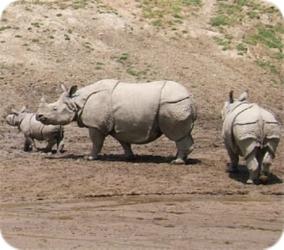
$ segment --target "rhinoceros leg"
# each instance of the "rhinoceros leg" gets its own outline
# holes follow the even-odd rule
[[[48,143],[45,149],[45,152],[51,152],[52,150],[52,149],[57,142],[57,140],[53,138],[51,139],[50,140],[49,138]]]
[[[55,152],[59,153],[63,153],[64,151],[64,139],[63,138],[59,141],[57,141],[57,151]]]
[[[33,141],[30,137],[26,136],[25,135],[24,150],[25,152],[32,151],[33,145]]]
[[[92,142],[92,147],[90,156],[86,159],[90,160],[94,160],[98,159],[98,155],[101,151],[104,142],[105,136],[105,135],[101,133],[101,132],[94,128],[89,128],[89,135]]]
[[[193,149],[193,139],[191,135],[188,135],[186,136],[180,140],[176,141],[177,153],[177,158],[170,163],[174,164],[185,164],[188,155]]]
[[[246,159],[247,169],[248,167],[249,173],[249,179],[247,180],[247,184],[252,184],[257,181],[258,181],[259,173],[259,163],[256,156],[255,151],[255,149]]]
[[[270,152],[265,152],[262,162],[261,163],[260,162],[261,166],[260,181],[264,184],[266,184],[268,180],[268,177],[270,173],[270,165],[271,167],[273,157]]]
[[[126,155],[127,160],[131,160],[135,157],[134,156],[133,152],[131,148],[131,144],[119,141],[119,142],[123,148],[123,149],[125,153],[125,157]]]
[[[230,158],[230,162],[229,166],[228,166],[226,171],[232,173],[236,172],[238,171],[238,167],[239,157],[237,153],[233,152],[233,151],[230,147],[226,146],[227,151]]]

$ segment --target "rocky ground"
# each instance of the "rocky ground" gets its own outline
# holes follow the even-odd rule
[[[238,94],[247,89],[250,93],[250,99],[273,111],[282,123],[284,119],[283,106],[284,93],[283,72],[283,20],[278,11],[270,6],[257,1],[193,1],[122,1],[47,0],[43,1],[17,1],[5,10],[0,21],[0,114],[1,232],[9,243],[21,249],[130,249],[153,248],[174,249],[260,249],[272,245],[279,237],[283,228],[283,211],[284,143],[280,143],[276,159],[273,164],[273,174],[268,185],[245,185],[248,174],[242,161],[239,173],[229,175],[225,170],[228,159],[221,137],[221,122],[220,110],[231,88]],[[19,108],[26,103],[34,112],[42,95],[46,96],[48,101],[54,101],[60,93],[60,84],[84,86],[96,80],[112,78],[133,82],[168,79],[183,83],[193,95],[198,107],[198,120],[194,129],[195,148],[186,166],[174,166],[169,164],[175,153],[174,143],[163,137],[150,144],[133,146],[137,158],[132,162],[125,161],[119,144],[111,138],[107,138],[100,161],[90,162],[84,159],[90,148],[87,130],[78,128],[76,124],[66,125],[65,154],[49,156],[39,152],[23,153],[23,138],[16,128],[8,127],[3,119],[11,107]]]

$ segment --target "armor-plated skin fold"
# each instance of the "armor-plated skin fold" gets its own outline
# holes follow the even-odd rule
[[[254,103],[250,103],[247,101],[248,93],[244,92],[239,98],[238,100],[234,100],[231,91],[229,101],[225,103],[222,111],[223,123],[223,128],[222,133],[225,145],[231,161],[228,171],[232,172],[237,170],[239,156],[244,157],[249,171],[249,178],[247,181],[248,184],[254,183],[258,183],[260,180],[265,183],[270,172],[270,166],[275,155],[278,144],[280,140],[280,124],[276,119],[273,114]]]
[[[36,114],[27,111],[24,106],[21,111],[12,111],[6,118],[7,123],[11,126],[15,126],[18,127],[19,131],[23,133],[25,138],[24,151],[30,151],[34,148],[36,148],[35,140],[42,141],[46,141],[47,145],[45,151],[47,152],[51,152],[54,145],[57,145],[57,152],[63,152],[64,142],[63,140],[64,136],[64,131],[62,126],[58,125],[45,125],[40,122],[36,119]]]
[[[121,82],[117,80],[107,79],[93,83],[78,90],[75,85],[68,90],[62,85],[63,93],[55,103],[48,104],[43,100],[40,105],[37,114],[37,119],[46,124],[67,124],[72,121],[76,121],[80,127],[88,127],[93,144],[90,159],[96,159],[101,149],[104,140],[107,135],[111,135],[119,141],[128,157],[133,157],[131,148],[131,144],[144,144],[152,141],[164,134],[171,140],[176,141],[177,151],[177,158],[172,163],[185,163],[188,154],[193,148],[193,141],[191,133],[196,116],[196,109],[194,106],[193,99],[184,86],[172,81],[160,81],[138,84]]]

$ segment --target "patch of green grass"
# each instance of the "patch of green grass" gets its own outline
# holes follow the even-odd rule
[[[222,50],[227,50],[231,48],[231,39],[233,39],[229,36],[225,36],[223,37],[214,37],[214,39],[218,45],[222,47]]]
[[[271,72],[272,73],[277,74],[279,73],[275,65],[273,64],[269,61],[262,59],[258,59],[257,61],[256,59],[256,64],[262,68],[266,70]]]
[[[264,26],[262,25],[257,28],[255,33],[246,37],[245,40],[245,42],[251,45],[255,45],[259,43],[263,44],[264,45],[269,48],[276,48],[280,50],[281,51],[282,50],[284,45],[283,44],[281,37],[277,34],[277,32],[273,26]]]
[[[121,54],[117,60],[118,62],[123,63],[126,61],[127,61],[128,57],[129,59],[129,54],[126,52],[125,52]]]
[[[151,24],[157,27],[165,27],[173,25],[176,23],[182,23],[184,18],[185,18],[197,8],[201,6],[201,0],[146,0],[142,0],[139,6],[142,8],[143,17],[150,20]]]
[[[229,18],[225,15],[219,15],[217,16],[216,16],[212,18],[211,19],[211,25],[214,26],[222,26],[229,25],[230,21]]]
[[[10,26],[3,26],[1,27],[0,28],[0,32],[5,30],[13,28]]]
[[[37,22],[33,22],[32,24],[31,22],[31,25],[37,28],[41,28],[40,27],[41,24]]]
[[[70,37],[66,34],[64,34],[64,39],[68,41],[70,40]]]
[[[72,5],[74,9],[78,9],[87,7],[88,3],[88,0],[73,0],[72,3]]]
[[[248,48],[247,47],[244,43],[241,43],[237,44],[236,48],[238,52],[239,55],[243,55],[247,53]]]

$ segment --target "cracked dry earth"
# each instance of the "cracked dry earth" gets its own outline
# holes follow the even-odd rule
[[[65,152],[60,155],[48,155],[38,152],[26,153],[22,151],[23,139],[16,128],[8,127],[1,117],[0,130],[1,217],[0,227],[4,238],[12,245],[20,249],[262,249],[274,244],[282,233],[284,220],[283,211],[284,143],[280,143],[276,158],[273,163],[273,174],[268,185],[245,185],[248,174],[243,161],[239,167],[240,172],[232,175],[225,172],[228,159],[221,137],[221,127],[220,110],[229,90],[234,89],[238,94],[245,88],[250,90],[252,100],[272,109],[279,119],[283,122],[283,85],[276,85],[269,73],[263,71],[247,58],[232,56],[219,50],[210,36],[216,31],[210,30],[202,15],[212,15],[215,1],[209,1],[201,10],[200,16],[193,17],[189,38],[169,39],[168,34],[157,32],[148,24],[134,16],[140,13],[133,2],[127,6],[124,1],[101,1],[117,10],[119,15],[100,12],[94,0],[87,9],[60,8],[56,5],[33,5],[25,3],[11,5],[3,15],[1,22],[16,29],[4,29],[0,34],[1,45],[0,112],[4,115],[11,106],[18,107],[26,103],[34,111],[43,92],[50,100],[55,100],[59,93],[58,86],[60,82],[82,86],[90,82],[105,78],[116,78],[134,82],[146,80],[129,73],[129,68],[141,72],[147,68],[145,79],[171,79],[183,83],[193,94],[198,105],[199,116],[193,132],[196,147],[186,165],[176,166],[169,164],[175,153],[174,143],[163,137],[148,145],[134,145],[133,149],[137,157],[130,162],[124,159],[120,145],[111,138],[107,138],[100,160],[91,162],[84,159],[90,148],[87,130],[79,128],[74,123],[65,127]],[[126,50],[128,57],[121,63],[118,59]],[[64,40],[64,34],[68,34],[70,40]]]

